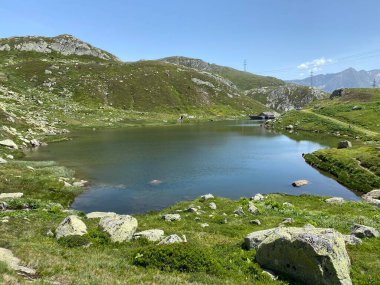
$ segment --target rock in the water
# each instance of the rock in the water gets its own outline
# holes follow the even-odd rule
[[[238,216],[244,216],[245,215],[244,211],[242,207],[237,208],[235,211],[234,209],[234,214]]]
[[[265,199],[265,197],[261,194],[259,193],[250,198],[250,200],[255,201],[260,201]]]
[[[159,185],[163,182],[159,180],[154,179],[156,180],[153,180],[149,182],[150,184],[156,186],[154,185]]]
[[[364,195],[362,197],[366,202],[380,207],[380,190],[373,190]]]
[[[109,234],[112,241],[115,242],[122,242],[131,240],[137,228],[138,224],[137,220],[133,217],[129,215],[117,215],[115,216],[110,216],[101,218],[99,225],[103,230]]]
[[[181,219],[181,218],[180,214],[166,214],[161,217],[166,221],[180,221]]]
[[[308,185],[309,181],[308,183],[308,180],[296,180],[298,181],[294,181],[292,184],[292,186],[296,187],[300,187],[303,186]]]
[[[343,236],[346,244],[351,245],[360,245],[362,242],[363,241],[359,238],[353,235],[345,235]]]
[[[343,198],[339,197],[331,197],[333,198],[326,199],[325,202],[331,204],[341,204],[345,202],[345,200]]]
[[[218,208],[217,207],[215,203],[214,202],[210,202],[212,203],[208,203],[210,204],[208,205],[210,209],[214,210]]]
[[[21,193],[0,193],[0,199],[11,199],[20,198],[25,194]]]
[[[202,195],[200,199],[201,202],[202,200],[202,202],[207,200],[210,199],[214,199],[214,196],[211,194],[204,194],[206,195]]]
[[[77,216],[75,215],[71,215],[67,217],[59,224],[59,225],[56,230],[56,238],[58,239],[62,237],[73,235],[79,235],[79,236],[83,235],[87,233],[87,228],[83,221]]]
[[[248,212],[250,212],[252,214],[258,213],[259,211],[259,209],[251,202],[250,201],[248,208]]]
[[[351,235],[353,235],[359,238],[375,238],[379,237],[379,232],[375,228],[362,225],[356,224],[351,227]]]
[[[31,141],[30,139],[30,145],[33,147],[39,147],[41,144],[41,142],[36,139],[32,139]]]
[[[251,224],[257,225],[261,225],[261,224],[260,220],[256,219],[255,220],[251,220],[250,223]]]
[[[18,146],[13,141],[9,139],[5,139],[5,140],[0,141],[0,145],[8,147],[15,149],[18,149]]]
[[[339,149],[350,148],[352,147],[352,143],[350,141],[344,140],[345,141],[340,141],[338,144],[337,148]]]
[[[12,251],[9,250],[4,248],[0,248],[0,261],[6,264],[10,268],[18,272],[23,275],[32,276],[36,275],[36,270],[27,267],[21,266],[20,265],[20,259],[19,259],[13,255]]]
[[[87,214],[86,213],[86,217],[89,219],[94,219],[101,218],[105,217],[116,216],[117,214],[113,212],[91,212]]]
[[[181,243],[185,241],[176,234],[171,234],[173,235],[170,235],[166,237],[157,244],[160,245],[166,245],[168,244]]]
[[[164,236],[164,231],[160,229],[150,229],[152,230],[147,230],[140,232],[136,233],[133,235],[133,239],[145,238],[146,239],[154,242],[162,240]]]
[[[329,229],[315,228],[311,230],[303,228],[288,228],[280,227],[272,231],[258,246],[256,254],[256,260],[260,265],[277,273],[281,273],[289,276],[297,281],[307,284],[317,284],[332,285],[337,284],[348,285],[352,284],[350,277],[350,261],[346,250],[343,236],[338,232],[333,229]]]

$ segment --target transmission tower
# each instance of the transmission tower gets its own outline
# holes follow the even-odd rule
[[[246,72],[247,60],[245,59],[243,64],[244,68],[245,73]]]

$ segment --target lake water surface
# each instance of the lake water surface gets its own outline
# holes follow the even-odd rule
[[[338,196],[354,200],[359,199],[356,195],[332,179],[322,174],[304,162],[302,155],[324,147],[336,145],[336,139],[325,139],[317,136],[302,140],[296,139],[264,129],[259,124],[252,121],[229,121],[208,123],[197,125],[185,125],[169,127],[144,127],[112,130],[90,131],[81,131],[80,135],[74,133],[73,140],[67,142],[51,144],[29,154],[30,159],[39,159],[54,160],[65,166],[75,169],[82,178],[90,181],[90,189],[78,197],[71,207],[85,212],[96,211],[113,211],[119,213],[138,213],[161,209],[181,200],[192,199],[206,193],[238,199],[243,196],[249,197],[257,193],[267,193],[280,192],[298,195],[304,193],[331,196]],[[301,188],[292,188],[291,182],[299,179],[308,179],[310,184]],[[151,180],[163,181],[158,185],[150,185]]]

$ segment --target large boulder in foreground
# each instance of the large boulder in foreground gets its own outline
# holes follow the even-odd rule
[[[115,216],[108,216],[101,218],[99,224],[102,229],[109,234],[112,241],[115,242],[122,242],[131,240],[137,228],[138,224],[137,220],[133,217],[129,215],[117,215]]]
[[[265,231],[258,235],[262,240],[257,246],[256,260],[262,267],[287,275],[296,280],[308,284],[332,285],[337,284],[348,285],[352,284],[350,277],[350,260],[345,247],[345,243],[343,235],[333,229],[311,228],[280,227],[274,229]]]
[[[87,228],[83,221],[77,216],[75,215],[71,215],[67,217],[59,224],[59,225],[56,230],[56,238],[58,239],[62,237],[73,235],[83,235],[87,233]]]

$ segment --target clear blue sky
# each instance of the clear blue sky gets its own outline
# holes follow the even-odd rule
[[[243,69],[243,60],[247,58],[247,70],[254,73],[270,75],[285,79],[305,77],[313,68],[315,73],[325,73],[336,72],[351,66],[358,69],[371,69],[380,68],[380,0],[186,0],[10,0],[0,0],[0,37],[31,35],[54,36],[60,34],[71,34],[96,46],[111,52],[127,62],[142,59],[155,59],[175,55],[180,55],[198,58],[214,63]]]

